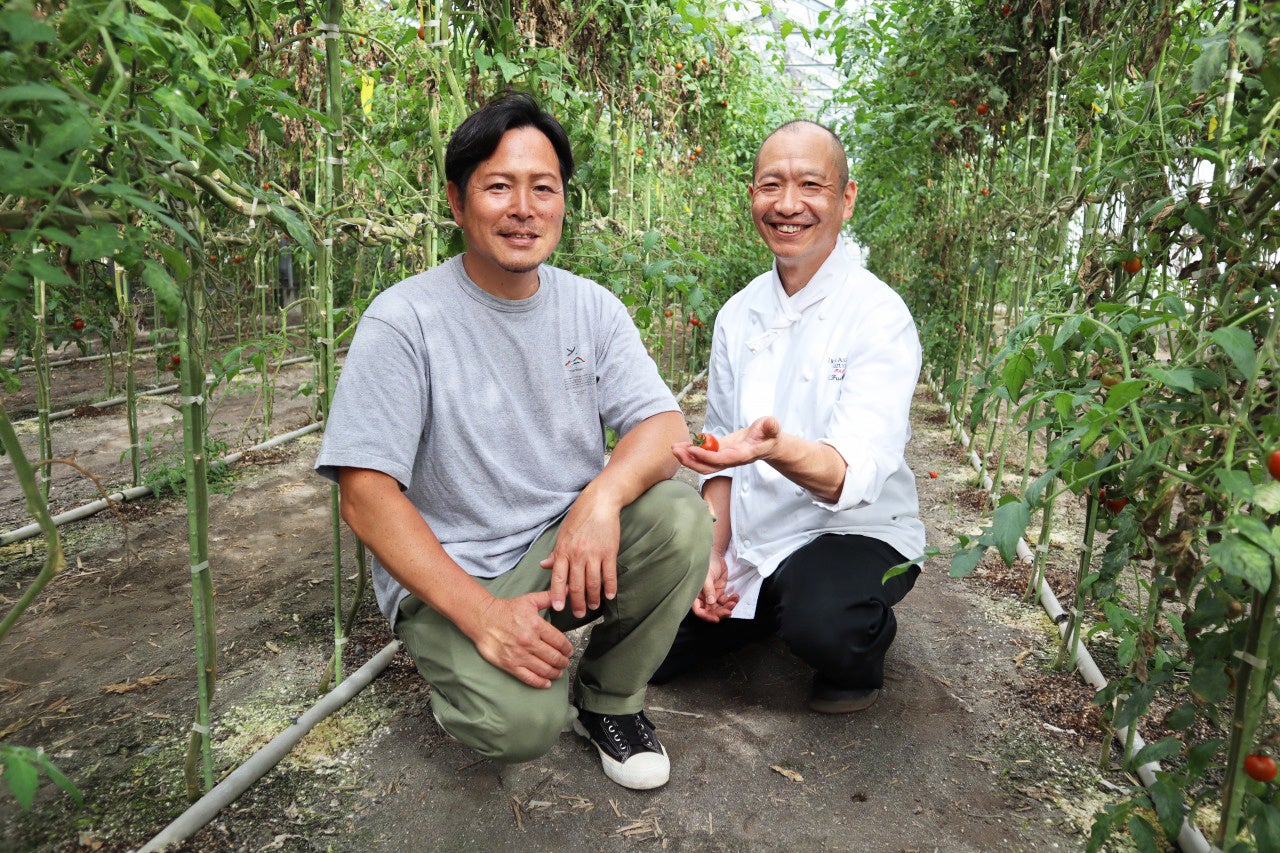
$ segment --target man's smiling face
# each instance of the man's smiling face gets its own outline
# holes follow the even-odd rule
[[[537,289],[537,267],[551,255],[560,240],[565,213],[564,189],[559,162],[549,138],[532,126],[508,130],[491,157],[479,164],[470,176],[465,191],[449,183],[448,195],[454,217],[463,232],[468,246],[463,261],[469,275],[480,287],[508,298],[527,296],[527,288]]]
[[[834,248],[842,224],[851,216],[856,195],[856,186],[846,179],[842,184],[839,147],[824,129],[812,125],[799,125],[781,130],[766,140],[759,153],[753,184],[750,189],[752,215],[756,228],[777,259],[780,275],[789,294],[808,282]]]

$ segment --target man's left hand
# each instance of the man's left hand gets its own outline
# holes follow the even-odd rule
[[[552,608],[557,611],[563,610],[567,599],[573,614],[580,618],[600,607],[603,599],[612,600],[617,594],[616,560],[620,541],[620,509],[607,502],[593,498],[589,489],[581,494],[560,526],[552,553],[540,563],[541,567],[552,571],[550,590],[552,594]]]
[[[681,464],[701,474],[714,474],[730,468],[748,464],[767,457],[776,446],[782,431],[780,422],[774,416],[766,416],[758,419],[749,426],[719,438],[719,450],[711,451],[686,441],[673,445],[672,451]]]

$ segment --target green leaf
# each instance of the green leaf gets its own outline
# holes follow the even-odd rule
[[[644,235],[642,243],[642,251],[647,252],[652,250],[662,238],[661,232],[656,230],[650,230]]]
[[[14,750],[6,750],[4,756],[5,765],[2,777],[14,797],[24,812],[31,808],[38,785],[38,771],[26,755]]]
[[[1025,533],[1030,516],[1029,507],[1023,502],[1019,500],[1002,504],[996,510],[993,517],[993,531],[996,547],[1007,565],[1012,565],[1017,558],[1017,542]]]
[[[1182,743],[1176,738],[1172,737],[1167,737],[1153,743],[1147,743],[1135,755],[1130,763],[1132,767],[1137,768],[1151,762],[1158,762],[1167,760],[1177,755],[1181,752]]]
[[[1211,559],[1215,562],[1229,575],[1240,578],[1260,592],[1265,592],[1271,583],[1273,560],[1268,552],[1239,534],[1232,532],[1225,532],[1220,542],[1209,545],[1208,552]]]
[[[1131,815],[1126,824],[1132,838],[1139,851],[1143,853],[1160,853],[1160,848],[1157,844],[1157,837],[1153,828],[1146,819],[1138,815]]]
[[[73,799],[77,806],[83,807],[83,797],[75,786],[52,762],[43,752],[38,752],[37,761],[40,767],[53,782]]]
[[[141,276],[142,281],[152,290],[157,304],[163,315],[170,323],[177,323],[179,314],[181,299],[180,289],[164,268],[152,261],[146,260],[143,265]]]
[[[1216,231],[1214,224],[1207,213],[1199,205],[1189,204],[1182,212],[1184,219],[1203,235],[1207,238],[1214,238]]]
[[[1238,532],[1251,542],[1269,553],[1273,560],[1280,564],[1280,549],[1273,537],[1273,529],[1255,516],[1239,514],[1228,517],[1228,523],[1233,524]]]
[[[974,570],[980,561],[985,548],[981,546],[975,546],[955,553],[951,559],[949,573],[952,578],[961,578],[966,576]]]
[[[1108,389],[1105,404],[1106,409],[1114,412],[1142,396],[1147,386],[1146,380],[1140,379],[1131,379],[1120,382]]]
[[[1034,363],[1025,353],[1019,352],[1005,362],[1002,372],[1002,381],[1011,401],[1018,402],[1025,384],[1033,373]]]
[[[1265,482],[1255,487],[1251,498],[1255,505],[1268,514],[1280,513],[1280,481],[1268,479]],[[1280,525],[1272,530],[1274,534],[1280,535]]]
[[[1209,337],[1226,353],[1242,376],[1247,379],[1253,376],[1256,364],[1257,353],[1254,346],[1253,337],[1246,331],[1237,327],[1224,327],[1212,331]]]
[[[1144,372],[1165,386],[1190,393],[1194,393],[1196,389],[1194,372],[1187,368],[1176,368],[1166,369],[1148,365],[1143,368]]]
[[[1180,789],[1166,778],[1161,778],[1147,788],[1155,808],[1160,827],[1166,838],[1172,839],[1176,837],[1181,826],[1183,818],[1183,807],[1184,801]]]
[[[1202,662],[1197,658],[1197,665],[1188,684],[1189,689],[1206,701],[1212,703],[1224,700],[1229,696],[1229,682],[1221,660],[1208,660]]]
[[[212,31],[219,33],[223,32],[223,26],[222,21],[215,10],[202,3],[192,3],[189,8],[193,16]]]
[[[68,96],[59,88],[50,84],[40,83],[24,83],[0,90],[0,104],[7,104],[17,102],[42,101],[63,103],[69,100]]]

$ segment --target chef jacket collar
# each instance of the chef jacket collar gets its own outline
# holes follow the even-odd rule
[[[771,290],[774,296],[772,307],[764,305],[752,306],[748,311],[763,318],[772,311],[772,315],[763,332],[747,340],[746,344],[753,354],[767,348],[780,333],[799,321],[805,310],[823,299],[843,282],[851,263],[846,251],[843,238],[838,238],[835,246],[812,279],[793,296],[788,297],[778,274],[776,257],[771,272]]]

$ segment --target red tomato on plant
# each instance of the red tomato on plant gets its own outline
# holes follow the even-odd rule
[[[1105,500],[1105,503],[1108,509],[1113,513],[1118,513],[1122,511],[1124,507],[1128,505],[1129,501],[1127,498],[1119,497],[1121,498],[1110,498]]]
[[[1125,271],[1131,275],[1137,274],[1143,267],[1143,262],[1141,258],[1135,255],[1126,259],[1122,262],[1122,266]]]
[[[982,103],[977,106],[976,109],[977,113],[981,116],[987,115],[989,111],[989,105]]]
[[[1268,755],[1258,754],[1250,754],[1244,760],[1244,768],[1247,775],[1254,780],[1262,782],[1270,782],[1277,777],[1277,764],[1274,758]]]
[[[712,452],[719,451],[719,443],[717,438],[713,435],[705,433],[698,433],[694,438],[693,443],[698,446]]]
[[[1280,449],[1276,449],[1269,454],[1267,463],[1268,471],[1273,479],[1280,480]]]
[[[86,323],[79,315],[75,315],[71,325],[72,329],[76,331],[84,330]]]

